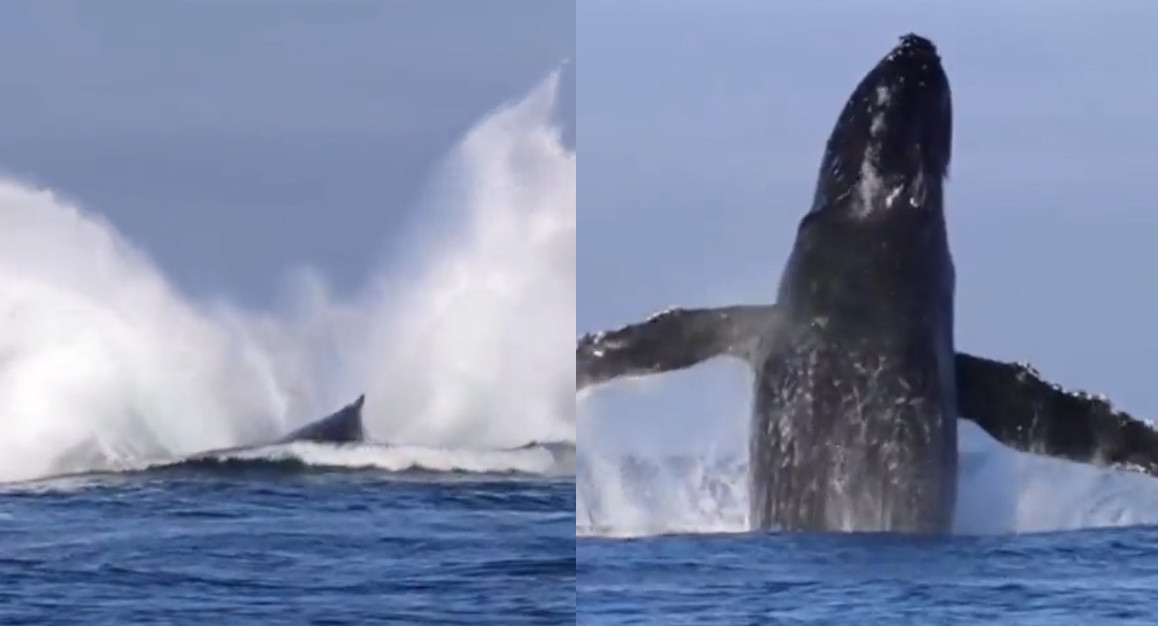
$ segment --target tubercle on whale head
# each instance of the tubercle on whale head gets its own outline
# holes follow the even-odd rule
[[[915,34],[908,34],[863,78],[845,104],[828,140],[817,183],[813,212],[827,208],[842,207],[863,215],[900,207],[922,208],[933,201],[939,207],[942,183],[948,173],[952,139],[952,106],[949,82],[934,43]]]

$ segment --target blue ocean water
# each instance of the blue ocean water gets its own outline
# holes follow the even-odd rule
[[[1133,527],[1019,535],[924,537],[877,534],[755,534],[677,535],[630,539],[582,538],[577,541],[577,624],[615,624],[1000,624],[1053,625],[1068,624],[1155,624],[1154,602],[1158,597],[1158,526]]]
[[[1043,624],[1154,624],[1153,602],[1158,599],[1158,482],[1148,475],[1087,466],[1013,451],[997,444],[972,427],[962,428],[962,451],[954,531],[942,537],[876,533],[768,533],[747,531],[746,458],[729,455],[698,454],[618,457],[582,445],[577,470],[577,624]]]
[[[0,489],[0,625],[205,624],[561,624],[575,621],[574,481],[568,478],[452,473],[328,470],[295,463],[246,462],[211,468],[182,468],[64,479]]]

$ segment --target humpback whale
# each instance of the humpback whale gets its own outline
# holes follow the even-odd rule
[[[754,372],[748,463],[749,524],[755,529],[794,531],[878,531],[938,533],[949,531],[956,502],[957,418],[973,421],[1000,443],[1018,450],[1091,464],[1131,469],[1158,476],[1158,430],[1115,408],[1105,398],[1066,390],[1045,380],[1033,367],[956,352],[953,334],[954,268],[947,240],[943,189],[951,156],[952,102],[949,81],[933,42],[909,33],[865,75],[846,102],[827,141],[811,208],[802,218],[773,304],[668,309],[642,322],[579,337],[576,350],[576,390],[617,379],[687,368],[716,357],[739,358]]]

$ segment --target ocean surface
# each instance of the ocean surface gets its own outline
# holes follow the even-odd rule
[[[45,481],[0,488],[0,624],[304,624],[553,624],[575,622],[574,481],[569,477],[323,468],[292,460],[240,460],[213,466],[183,467]]]
[[[598,443],[580,445],[576,481],[577,624],[1041,624],[1153,624],[1158,590],[1158,480],[1141,474],[1097,468],[1015,452],[999,445],[971,424],[962,423],[958,505],[952,533],[939,537],[875,533],[758,533],[747,530],[746,459],[715,449],[679,454],[625,455],[608,452]]]
[[[577,583],[578,624],[937,624],[1019,624],[1048,626],[1063,624],[1155,624],[1154,602],[1158,595],[1158,526],[1018,535],[931,538],[880,534],[791,535],[787,534],[683,535],[629,539],[584,538],[577,542]]]

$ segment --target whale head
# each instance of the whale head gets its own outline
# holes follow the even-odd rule
[[[900,38],[900,42],[863,78],[845,104],[828,140],[820,171],[812,211],[839,210],[863,217],[907,209],[922,209],[941,206],[942,183],[947,174],[951,155],[952,111],[950,86],[934,43],[913,33]]]

